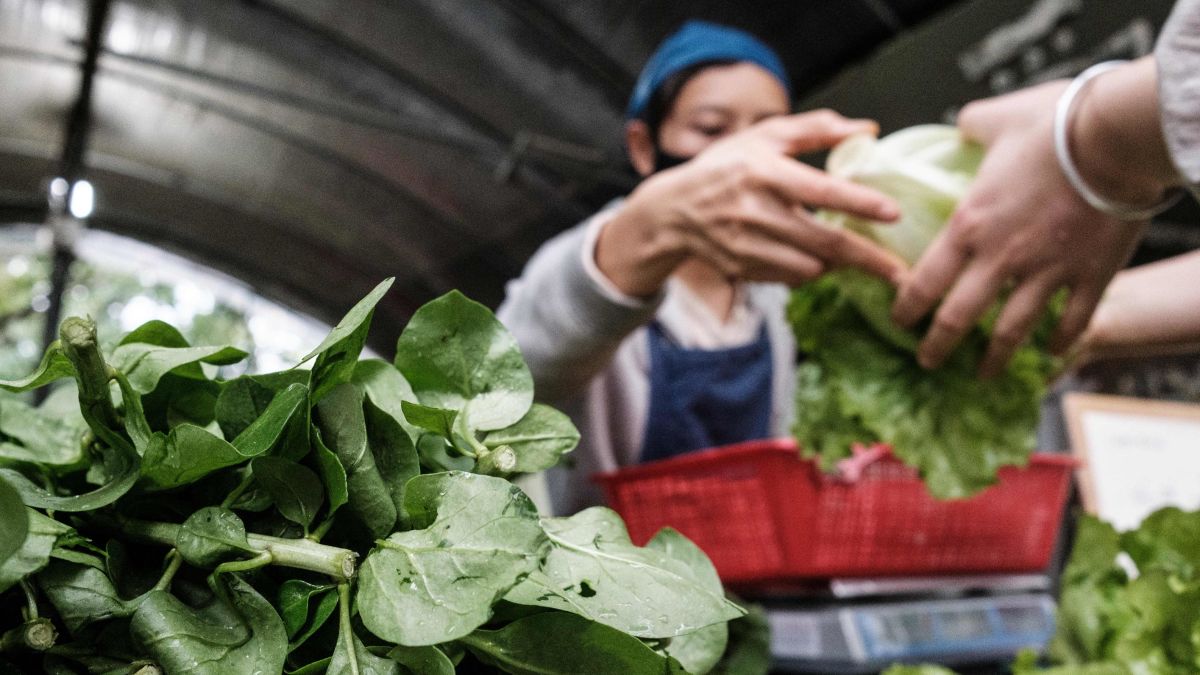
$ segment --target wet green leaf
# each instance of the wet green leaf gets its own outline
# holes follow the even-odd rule
[[[405,494],[405,509],[414,530],[391,534],[363,563],[356,602],[366,628],[387,641],[408,646],[432,645],[465,636],[488,620],[492,605],[522,577],[535,569],[543,556],[546,539],[537,521],[536,509],[526,495],[505,480],[465,473],[423,475],[410,481]]]

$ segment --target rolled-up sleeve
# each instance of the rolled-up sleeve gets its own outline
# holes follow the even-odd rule
[[[1200,0],[1178,0],[1154,50],[1158,71],[1160,104],[1164,135],[1173,162],[1194,193],[1200,192]]]
[[[557,405],[578,394],[593,377],[607,366],[620,344],[631,332],[652,319],[662,298],[661,294],[644,301],[625,296],[607,281],[591,261],[598,229],[612,214],[608,209],[590,221],[560,235],[545,244],[528,263],[521,277],[508,284],[506,298],[498,311],[498,316],[514,335],[533,374],[539,399]]]

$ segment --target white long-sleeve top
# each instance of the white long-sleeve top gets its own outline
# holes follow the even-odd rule
[[[747,284],[738,289],[731,317],[722,322],[682,283],[671,279],[657,298],[642,300],[622,295],[594,264],[595,243],[600,230],[620,206],[615,202],[592,218],[546,242],[530,260],[521,277],[511,282],[497,315],[517,339],[535,380],[536,398],[566,412],[580,429],[582,440],[566,465],[546,472],[553,511],[567,514],[603,502],[603,495],[590,476],[637,463],[646,426],[650,395],[650,358],[645,327],[655,318],[674,342],[684,348],[721,349],[752,343],[765,321],[774,363],[771,428],[776,435],[786,435],[792,418],[795,344],[785,317],[787,288],[773,284]]]
[[[1174,164],[1196,195],[1200,196],[1200,0],[1178,0],[1156,44],[1155,51],[1159,79],[1158,86],[1164,136]]]

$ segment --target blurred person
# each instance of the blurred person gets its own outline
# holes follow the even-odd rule
[[[645,66],[628,105],[625,139],[629,160],[643,179],[634,192],[543,245],[509,288],[498,315],[515,335],[534,375],[539,397],[567,411],[582,431],[583,442],[573,454],[574,469],[557,468],[547,474],[555,510],[565,514],[602,501],[590,474],[713,446],[786,434],[790,415],[796,348],[784,315],[788,286],[802,283],[833,267],[852,265],[894,282],[903,271],[903,261],[853,233],[828,229],[814,220],[809,208],[832,208],[887,222],[899,216],[895,202],[872,190],[833,178],[792,158],[796,155],[829,148],[850,134],[878,130],[874,122],[847,119],[828,111],[791,115],[788,77],[778,55],[754,37],[730,28],[693,20],[665,40]]]
[[[1071,82],[1057,81],[968,105],[959,115],[959,127],[966,136],[983,144],[988,151],[967,197],[961,201],[948,226],[902,283],[892,313],[897,322],[908,327],[932,313],[934,317],[917,356],[924,367],[937,367],[1003,291],[1009,292],[979,372],[985,376],[997,373],[1026,338],[1052,295],[1064,287],[1070,293],[1052,348],[1067,349],[1085,329],[1111,278],[1126,262],[1150,217],[1170,204],[1182,187],[1200,186],[1200,0],[1181,0],[1174,8],[1152,55],[1126,64],[1100,64]],[[1175,311],[1196,313],[1199,308],[1180,299]],[[1138,278],[1158,278],[1145,271]]]

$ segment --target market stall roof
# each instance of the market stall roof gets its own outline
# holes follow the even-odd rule
[[[332,321],[384,276],[397,276],[397,288],[377,312],[381,335],[393,335],[415,306],[452,287],[492,304],[538,244],[633,184],[620,144],[621,111],[638,69],[656,43],[688,17],[700,17],[748,28],[781,50],[801,95],[894,34],[925,19],[950,0],[840,0],[730,3],[723,0],[337,0],[0,0],[0,222],[40,222],[46,215],[46,186],[63,164],[66,120],[78,96],[90,8],[108,4],[95,73],[90,130],[82,162],[98,196],[91,225],[159,244],[243,279],[265,295]]]

